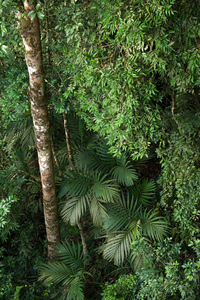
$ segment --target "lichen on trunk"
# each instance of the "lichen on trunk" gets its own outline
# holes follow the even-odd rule
[[[57,202],[55,188],[55,184],[53,162],[51,147],[47,106],[47,102],[45,96],[44,81],[43,76],[42,55],[38,16],[36,15],[32,21],[28,15],[31,11],[36,11],[36,1],[29,3],[27,0],[23,2],[21,1],[19,5],[19,11],[16,15],[18,20],[18,25],[19,31],[22,37],[25,50],[25,57],[29,75],[29,87],[28,92],[31,103],[31,112],[33,120],[36,143],[41,177],[43,197],[44,214],[48,245],[48,259],[53,261],[55,248],[60,241],[60,235],[58,218],[57,207]]]

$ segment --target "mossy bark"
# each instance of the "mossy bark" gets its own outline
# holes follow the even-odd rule
[[[27,0],[19,3],[19,11],[17,14],[19,31],[22,37],[25,50],[25,57],[29,75],[29,87],[28,91],[31,104],[31,112],[33,120],[35,135],[40,171],[43,196],[43,201],[44,213],[48,245],[48,257],[51,261],[54,257],[54,251],[56,246],[60,241],[60,236],[57,207],[57,202],[55,190],[55,184],[53,162],[49,129],[49,124],[47,108],[47,102],[45,96],[42,60],[41,40],[40,37],[39,22],[37,16],[37,14],[32,21],[28,15],[31,11],[36,12],[36,1],[31,1],[34,3],[29,3]]]

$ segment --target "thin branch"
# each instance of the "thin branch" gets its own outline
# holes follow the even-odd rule
[[[83,228],[83,227],[80,221],[79,222],[78,220],[77,225],[79,229],[82,243],[83,247],[84,256],[87,256],[88,253],[87,248],[86,242],[85,235]]]
[[[69,136],[68,125],[67,121],[67,117],[64,111],[63,112],[64,125],[65,133],[66,141],[68,152],[69,158],[71,165],[71,171],[73,168],[73,158],[71,146]]]
[[[17,174],[13,176],[11,180],[13,180],[18,174],[25,175],[25,176],[33,178],[34,180],[41,183],[41,179],[38,177],[27,172],[20,170],[15,173]]]
[[[72,150],[70,142],[68,127],[67,117],[64,111],[63,112],[64,126],[65,132],[66,142],[68,150],[69,160],[71,165],[70,169],[73,170],[73,159]],[[87,250],[87,246],[84,231],[82,225],[80,221],[78,221],[77,224],[78,227],[80,232],[81,240],[82,242],[84,255],[86,256],[88,252]]]
[[[173,88],[172,101],[172,107],[171,108],[172,116],[174,116],[175,106],[175,93]]]

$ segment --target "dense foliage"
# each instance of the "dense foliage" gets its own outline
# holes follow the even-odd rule
[[[59,206],[59,218],[62,242],[57,246],[56,261],[48,263],[46,252],[47,245],[43,212],[41,183],[30,107],[27,90],[29,82],[22,41],[18,32],[16,14],[20,1],[2,0],[0,4],[0,209],[0,298],[5,299],[87,299],[122,300],[199,299],[200,251],[200,188],[199,140],[200,102],[199,75],[200,65],[200,14],[198,1],[174,0],[105,0],[101,1],[89,0],[37,1],[36,10],[31,12],[29,16],[32,20],[38,15],[40,23],[44,76],[50,123],[51,144],[54,160],[55,179]]]

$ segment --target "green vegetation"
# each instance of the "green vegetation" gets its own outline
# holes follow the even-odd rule
[[[28,0],[22,1],[0,0],[0,203],[0,299],[11,300],[48,299],[85,300],[170,300],[182,299],[195,300],[200,298],[200,187],[200,134],[200,14],[198,1],[174,0],[62,0]],[[24,49],[29,42],[28,47],[37,46],[31,37],[31,27],[38,19],[40,28],[38,49],[42,48],[43,69],[38,72],[44,80],[46,102],[41,102],[42,93],[38,83],[37,66]],[[47,185],[42,175],[48,158],[41,157],[38,165],[38,154],[42,151],[38,141],[46,148],[46,139],[42,139],[37,130],[43,131],[50,124],[47,146],[51,148],[54,166],[50,173],[52,185]],[[49,247],[55,247],[55,235],[62,237],[56,248],[54,257],[49,257]],[[49,121],[36,116],[37,112],[45,107],[48,111]],[[45,195],[50,195],[55,184],[56,196],[52,208]],[[45,222],[47,216],[59,222],[60,234],[54,222]],[[32,25],[19,28],[24,21]],[[54,205],[58,205],[58,219]],[[50,224],[52,236],[48,237]],[[43,200],[49,205],[46,210]]]

